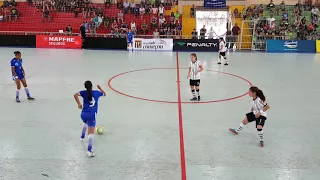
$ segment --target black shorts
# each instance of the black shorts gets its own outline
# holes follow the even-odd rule
[[[256,121],[256,128],[259,124],[260,125],[263,127],[267,118],[263,116],[258,116],[260,117],[256,118],[253,112],[249,112],[251,113],[247,113],[246,116],[248,120],[248,122],[251,122]]]
[[[226,53],[224,52],[219,52],[219,56],[220,55],[224,57],[226,56]]]
[[[200,79],[195,80],[191,80],[190,78],[190,86],[200,86]]]

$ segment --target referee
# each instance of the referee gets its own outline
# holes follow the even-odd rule
[[[80,31],[82,39],[82,47],[80,48],[85,49],[86,49],[85,44],[86,34],[86,30],[85,25],[83,22],[80,27]]]

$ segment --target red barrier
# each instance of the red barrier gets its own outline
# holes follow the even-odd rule
[[[82,45],[82,40],[80,36],[56,36],[40,35],[36,35],[36,47],[39,48],[65,48],[65,49],[69,48],[76,49],[80,49]]]

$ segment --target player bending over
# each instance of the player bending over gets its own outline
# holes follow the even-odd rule
[[[270,108],[270,106],[266,103],[266,99],[262,91],[258,88],[253,86],[249,90],[249,96],[253,98],[251,112],[246,114],[246,116],[244,120],[239,125],[236,129],[229,129],[232,133],[237,134],[249,123],[254,121],[256,122],[256,126],[260,140],[260,146],[262,147],[264,146],[264,142],[263,137],[264,136],[263,129],[265,122],[267,119],[267,112]]]

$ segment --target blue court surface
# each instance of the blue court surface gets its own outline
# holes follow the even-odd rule
[[[199,59],[202,63],[205,70],[201,75],[200,91],[202,99],[199,103],[190,103],[191,94],[187,77],[187,71],[190,52],[137,52],[41,49],[21,49],[1,48],[0,74],[0,180],[39,180],[43,179],[66,180],[180,180],[319,180],[320,172],[320,142],[318,138],[320,126],[320,112],[319,108],[320,96],[320,56],[313,54],[275,54],[243,52],[231,52],[227,54],[229,66],[217,66],[218,57],[217,53],[197,53]],[[80,112],[73,98],[73,94],[83,89],[83,83],[90,79],[95,85],[100,84],[107,92],[107,96],[100,100],[97,124],[105,126],[105,134],[95,135],[94,150],[96,157],[90,159],[86,155],[87,141],[80,142],[82,122],[80,118]],[[228,129],[237,127],[251,107],[251,98],[246,94],[251,85],[257,86],[264,91],[268,102],[271,107],[264,129],[265,148],[258,147],[259,138],[254,123],[250,124],[236,136],[230,133]],[[22,89],[20,98],[22,102],[18,104],[14,101],[16,88],[11,76],[10,63],[15,50],[21,51],[29,89],[36,101],[28,102]]]

